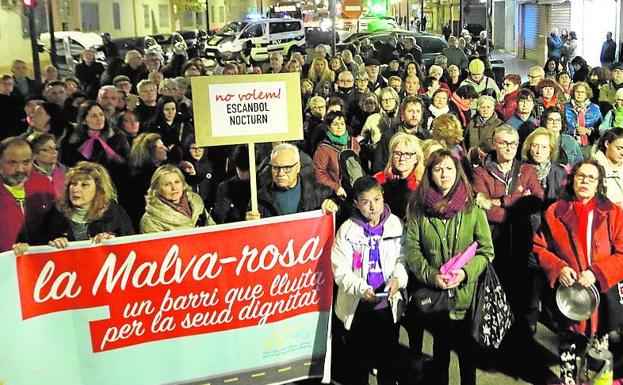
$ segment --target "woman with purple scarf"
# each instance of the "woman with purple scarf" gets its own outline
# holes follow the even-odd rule
[[[465,316],[471,304],[479,277],[494,257],[493,246],[485,211],[475,203],[471,186],[458,160],[448,150],[442,149],[434,152],[429,156],[423,178],[409,203],[404,252],[409,267],[420,285],[441,290],[454,290],[456,302],[453,310],[428,315],[420,320],[431,332],[434,338],[432,370],[426,384],[449,385],[448,369],[451,349],[455,350],[459,358],[461,385],[476,385],[476,367],[473,361],[474,354],[470,352],[472,344]],[[450,271],[446,274],[439,273],[441,266],[451,258],[467,249],[473,242],[477,243],[476,255],[463,268]]]
[[[332,250],[331,258],[334,276],[338,289],[335,310],[337,317],[343,322],[346,333],[346,351],[349,361],[346,385],[367,385],[369,373],[372,368],[378,368],[377,382],[380,385],[395,385],[397,380],[397,365],[399,329],[398,321],[400,316],[397,303],[402,299],[399,289],[405,288],[408,279],[401,250],[402,222],[384,203],[382,186],[372,176],[363,176],[353,184],[353,194],[357,210],[338,230]]]

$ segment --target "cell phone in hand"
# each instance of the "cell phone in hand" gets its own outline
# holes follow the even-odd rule
[[[387,298],[389,296],[389,292],[378,292],[380,293],[375,293],[376,297],[381,298]]]

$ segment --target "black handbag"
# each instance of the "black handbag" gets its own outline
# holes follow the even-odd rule
[[[448,312],[454,310],[456,302],[456,294],[454,289],[445,290],[437,288],[432,288],[425,286],[421,286],[415,289],[411,298],[411,302],[419,314],[435,314],[443,312]]]
[[[487,348],[498,348],[513,322],[514,318],[509,302],[492,265],[488,263],[485,271],[480,277],[477,288],[472,300],[470,319],[470,334],[480,346]]]

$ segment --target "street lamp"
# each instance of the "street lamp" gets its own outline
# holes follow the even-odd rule
[[[33,68],[34,72],[35,80],[40,83],[41,81],[41,72],[39,56],[36,30],[34,10],[36,6],[36,0],[22,0],[23,9],[27,17],[28,21],[29,31],[33,61]]]

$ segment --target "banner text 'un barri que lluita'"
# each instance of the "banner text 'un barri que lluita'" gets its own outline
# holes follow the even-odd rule
[[[64,250],[33,246],[26,255],[15,257],[11,251],[0,255],[0,383],[7,385],[59,384],[66,385],[253,384],[270,384],[317,376],[328,378],[327,345],[332,296],[330,253],[334,230],[333,216],[313,212],[257,221],[165,233],[117,238],[101,245],[79,242]]]

